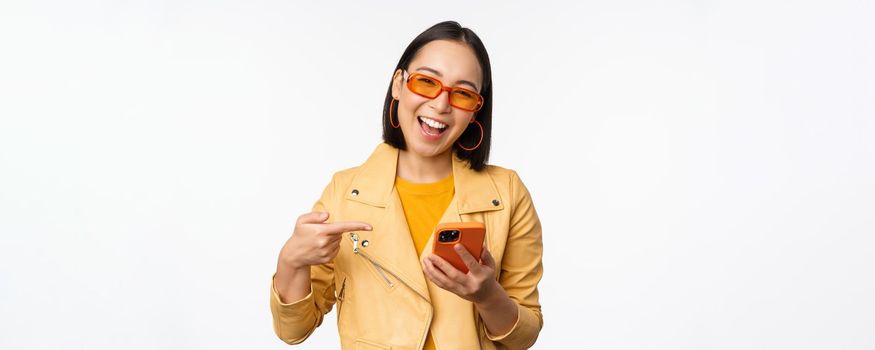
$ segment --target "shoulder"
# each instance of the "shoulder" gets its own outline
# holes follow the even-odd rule
[[[363,166],[360,165],[358,166],[352,167],[340,170],[335,172],[332,176],[332,182],[336,184],[342,186],[351,183],[353,179]]]
[[[516,208],[524,203],[532,201],[531,196],[526,186],[523,182],[516,170],[511,169],[495,165],[487,165],[483,172],[487,173],[492,179],[501,196],[508,200],[512,208]]]
[[[495,179],[505,179],[509,180],[520,179],[517,173],[515,170],[496,165],[488,164],[483,171],[487,173]]]
[[[484,172],[490,176],[499,188],[504,187],[511,189],[517,188],[524,186],[519,174],[515,170],[496,165],[487,165],[485,169],[481,171]]]
[[[379,143],[376,147],[364,162],[356,166],[340,170],[334,173],[331,180],[338,185],[349,184],[360,175],[367,180],[379,179],[394,174],[395,169],[398,156],[398,149],[386,143]]]

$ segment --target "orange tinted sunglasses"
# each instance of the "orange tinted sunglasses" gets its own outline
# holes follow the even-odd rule
[[[448,91],[449,104],[454,107],[471,112],[476,112],[483,106],[483,97],[477,92],[467,89],[459,87],[446,87],[439,79],[420,73],[412,73],[409,77],[405,77],[408,89],[415,94],[431,99],[435,99],[444,91]],[[403,72],[405,76],[409,74],[405,69]]]

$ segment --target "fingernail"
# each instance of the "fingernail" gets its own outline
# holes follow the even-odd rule
[[[368,225],[366,225],[365,228],[365,230],[372,230],[372,226]]]

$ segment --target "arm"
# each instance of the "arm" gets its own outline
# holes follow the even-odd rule
[[[295,231],[282,250],[277,265],[277,270],[272,279],[270,294],[270,304],[275,334],[286,343],[295,344],[302,342],[321,324],[324,314],[330,311],[335,302],[334,269],[333,259],[336,254],[339,235],[336,231],[341,231],[345,228],[343,223],[327,223],[329,214],[323,213],[333,208],[330,204],[334,195],[335,183],[333,179],[323,192],[319,201],[314,205],[312,213],[301,216],[295,226]]]
[[[501,266],[498,282],[519,313],[515,323],[507,332],[493,332],[493,328],[489,320],[493,316],[481,314],[487,336],[490,340],[501,343],[510,349],[522,349],[532,347],[543,325],[543,320],[537,286],[543,274],[542,258],[543,250],[541,225],[528,190],[514,172],[512,180],[513,213],[511,217],[510,230]],[[508,313],[504,309],[500,313]]]
[[[466,275],[437,255],[429,255],[423,261],[423,270],[427,278],[440,287],[473,302],[482,322],[487,338],[510,349],[526,349],[533,345],[542,327],[543,323],[538,296],[537,286],[543,273],[541,262],[542,255],[541,226],[528,192],[520,180],[514,174],[512,192],[513,202],[511,220],[502,265],[498,268],[488,249],[484,246],[480,264],[460,243],[455,246],[456,252],[470,270]],[[501,269],[498,281],[495,277],[497,268]]]
[[[275,334],[287,344],[299,344],[309,337],[312,333],[321,323],[324,315],[330,311],[336,301],[334,293],[333,270],[333,264],[328,263],[309,267],[307,271],[297,271],[294,277],[295,281],[285,282],[299,291],[305,288],[308,292],[304,297],[298,300],[292,300],[288,303],[284,302],[277,288],[280,272],[274,275],[271,290],[270,304]]]
[[[474,303],[476,311],[482,320],[487,334],[505,334],[512,330],[517,323],[519,316],[519,312],[517,304],[512,300],[502,286],[492,278],[493,285],[485,298]],[[487,259],[493,259],[490,255]]]

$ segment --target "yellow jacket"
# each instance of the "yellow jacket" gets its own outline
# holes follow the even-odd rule
[[[290,345],[302,342],[322,323],[323,316],[337,303],[337,323],[342,349],[422,349],[429,328],[438,349],[525,349],[533,345],[543,325],[537,286],[542,276],[542,251],[541,226],[528,191],[514,171],[491,165],[481,172],[472,171],[460,158],[453,157],[455,195],[440,222],[461,222],[476,221],[485,223],[487,246],[496,262],[496,278],[519,308],[518,321],[506,335],[489,335],[472,303],[433,284],[424,277],[420,262],[432,249],[432,240],[428,242],[421,256],[417,257],[398,195],[394,187],[398,150],[388,144],[380,144],[363,165],[336,173],[313,210],[330,212],[330,221],[362,221],[372,225],[373,231],[346,232],[334,262],[311,267],[311,293],[301,300],[288,304],[280,302],[275,286],[271,284],[270,304],[275,334]]]

